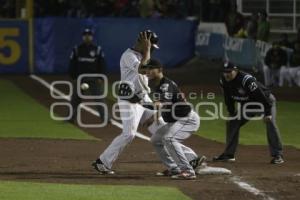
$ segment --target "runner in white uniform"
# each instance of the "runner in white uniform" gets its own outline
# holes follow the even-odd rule
[[[153,123],[154,119],[154,111],[144,107],[139,103],[144,102],[151,101],[147,93],[149,89],[143,75],[139,73],[142,67],[146,65],[150,58],[150,55],[153,50],[158,48],[158,37],[153,31],[148,30],[140,33],[136,43],[133,48],[130,48],[125,51],[121,57],[120,63],[121,79],[119,90],[119,98],[118,103],[123,126],[123,130],[121,134],[115,138],[112,142],[93,164],[94,168],[102,174],[114,174],[114,170],[111,170],[113,164],[123,150],[134,138],[137,132],[137,128],[140,123],[149,125]],[[125,96],[130,96],[131,94],[132,98],[128,98]]]

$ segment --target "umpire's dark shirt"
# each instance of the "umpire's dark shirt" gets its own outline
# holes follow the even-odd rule
[[[177,118],[186,117],[191,111],[191,106],[187,103],[183,93],[180,91],[176,83],[175,83],[171,80],[165,77],[163,77],[160,82],[158,86],[156,87],[154,91],[153,96],[154,101],[159,101],[163,104],[162,111],[161,115],[165,122],[175,122],[179,119]],[[174,118],[172,114],[172,110],[176,117]],[[179,103],[180,104],[175,104],[175,103]]]
[[[272,104],[270,100],[270,90],[268,89],[254,78],[252,75],[239,71],[235,79],[231,81],[227,82],[224,78],[224,76],[221,77],[220,82],[224,92],[225,103],[227,107],[228,111],[230,115],[234,115],[236,111],[235,108],[235,102],[241,102],[242,105],[248,102],[257,102],[262,103],[264,107],[264,111],[266,116],[271,115],[271,110]],[[249,107],[247,108],[256,108],[255,106]]]
[[[82,43],[82,44],[77,47],[77,46],[74,47],[70,57],[69,69],[69,73],[70,75],[73,79],[77,79],[79,75],[88,73],[93,74],[95,74],[104,73],[105,67],[104,55],[102,50],[101,47],[93,44],[88,44]]]

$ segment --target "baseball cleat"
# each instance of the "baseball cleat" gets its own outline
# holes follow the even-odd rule
[[[213,157],[212,161],[217,162],[235,162],[235,157],[231,155],[220,154],[222,155]]]
[[[203,156],[199,157],[195,159],[190,161],[190,165],[194,168],[192,169],[195,169],[200,166],[204,163],[205,163],[206,159],[207,160],[206,156]]]
[[[116,173],[113,170],[109,169],[106,167],[105,166],[100,159],[98,159],[92,163],[92,165],[96,171],[100,172],[98,173],[105,175],[103,174],[113,175]]]
[[[167,169],[162,172],[158,172],[157,171],[156,176],[161,176],[170,177],[174,175],[177,175],[181,172],[177,170],[169,170]]]
[[[196,179],[196,177],[195,173],[193,173],[188,171],[184,171],[176,175],[171,176],[172,179],[183,180],[192,180]]]
[[[282,155],[276,155],[278,156],[274,156],[270,163],[273,164],[280,164],[284,163],[284,160]]]

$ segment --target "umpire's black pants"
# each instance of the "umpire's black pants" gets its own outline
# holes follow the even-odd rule
[[[77,83],[79,82],[77,80],[73,82],[73,92],[71,100],[71,104],[73,109],[72,120],[76,119],[77,115],[77,109],[82,100],[79,96],[77,90],[77,84],[79,84],[79,88],[83,82],[88,84],[89,86],[90,87],[86,90],[85,91],[81,90],[81,93],[86,94],[87,96],[87,94],[95,96],[99,96],[103,94],[103,85],[101,81],[97,78],[90,78],[86,79],[83,79],[81,83]],[[109,116],[108,111],[106,114],[103,106],[95,106],[99,114],[102,121],[104,121],[109,120]],[[102,99],[96,98],[92,100],[95,102],[105,103],[105,99],[104,98]]]
[[[270,98],[272,102],[272,106],[271,111],[272,119],[270,122],[266,122],[267,137],[271,156],[282,155],[282,144],[279,130],[276,124],[276,100],[275,98],[271,93]],[[243,117],[240,119],[229,120],[226,125],[227,126],[226,135],[226,147],[224,153],[225,155],[234,156],[236,152],[239,141],[239,132],[241,127],[249,121]],[[250,114],[247,116],[255,116],[255,114]]]

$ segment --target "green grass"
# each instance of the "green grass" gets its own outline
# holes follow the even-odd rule
[[[0,104],[0,137],[35,138],[45,138],[68,139],[95,139],[88,135],[73,125],[68,123],[64,123],[59,121],[55,121],[50,118],[49,109],[43,106],[27,95],[10,81],[0,80],[0,89],[1,93]]]
[[[0,199],[3,200],[163,200],[186,200],[190,199],[182,193],[177,189],[169,187],[137,186],[117,186],[107,185],[103,186],[93,185],[76,185],[60,184],[38,183],[14,182],[2,181],[0,183]]]
[[[0,90],[2,94],[0,99],[1,111],[0,120],[1,124],[0,129],[0,137],[44,138],[71,139],[95,139],[71,124],[55,121],[50,118],[48,109],[41,105],[22,91],[9,81],[0,80]],[[300,134],[298,134],[300,130],[300,116],[298,113],[300,103],[295,102],[279,101],[277,104],[277,122],[280,129],[282,138],[285,145],[291,145],[300,148]],[[251,121],[241,128],[240,143],[248,145],[257,144],[263,145],[267,144],[265,127],[263,121]],[[219,119],[217,120],[201,120],[201,126],[198,132],[199,135],[209,139],[215,140],[223,143],[225,139],[225,121]],[[205,113],[205,106],[200,108],[200,116],[208,116]],[[210,101],[219,103],[223,101],[223,98],[219,96],[214,100],[208,100]],[[197,99],[192,103],[207,101],[206,99]],[[113,99],[110,90],[109,92],[109,99]],[[225,108],[224,109],[224,113],[226,113]]]
[[[281,133],[282,138],[284,145],[291,145],[300,148],[300,118],[299,111],[300,103],[296,102],[278,101],[277,104],[277,123]],[[266,131],[265,124],[261,121],[251,121],[241,128],[240,135],[240,143],[248,145],[263,145],[267,144]],[[221,142],[225,142],[225,121],[220,119],[216,120],[210,121],[201,120],[201,126],[197,134],[206,138],[214,140]],[[205,112],[206,107],[207,108],[212,111],[212,107],[204,106],[200,110],[200,116],[208,116]],[[223,101],[223,97],[216,97],[216,100],[208,100],[210,101],[219,103]],[[198,99],[192,103],[207,101],[206,99]],[[224,107],[224,114],[228,113],[227,112]]]

